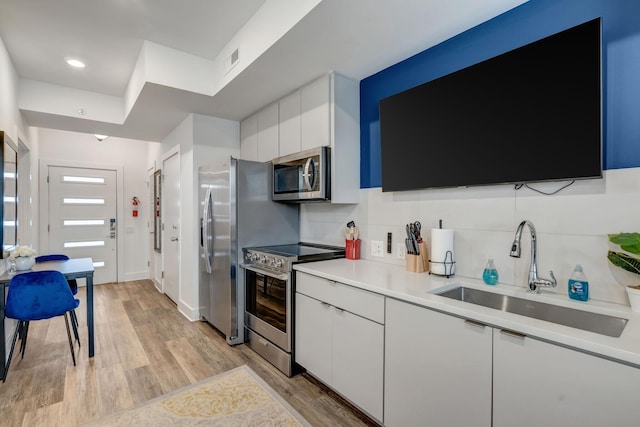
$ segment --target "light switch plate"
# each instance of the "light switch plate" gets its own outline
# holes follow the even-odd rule
[[[371,243],[371,256],[376,257],[384,257],[384,249],[383,242],[381,241],[376,241],[372,240]]]
[[[406,255],[406,248],[404,244],[400,243],[398,243],[396,247],[396,255],[398,259],[405,259]]]

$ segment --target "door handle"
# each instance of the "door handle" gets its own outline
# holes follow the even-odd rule
[[[170,241],[174,242],[172,241],[178,241],[178,237],[172,237],[171,236]]]
[[[465,319],[464,322],[465,323],[471,326],[484,329],[487,325],[484,324],[473,320],[467,319]]]
[[[526,335],[518,332],[506,329],[502,329],[501,328],[500,333],[506,336],[512,337],[518,339],[522,339],[523,341],[526,337]]]

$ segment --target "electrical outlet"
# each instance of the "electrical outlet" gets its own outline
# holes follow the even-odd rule
[[[371,256],[376,257],[384,257],[383,245],[383,241],[376,241],[372,240],[371,243]]]
[[[405,259],[406,253],[406,248],[404,244],[400,243],[398,243],[397,246],[396,255],[398,259]]]

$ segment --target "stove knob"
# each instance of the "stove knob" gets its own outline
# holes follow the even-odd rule
[[[268,259],[268,257],[266,256],[262,256],[260,260],[260,261],[262,264],[266,264]]]
[[[276,259],[275,262],[274,266],[278,268],[282,267],[283,263],[284,262],[280,259]]]
[[[245,260],[247,261],[251,261],[251,254],[249,253],[245,253]]]
[[[258,261],[259,257],[259,255],[254,253],[255,254],[251,254],[251,261]]]

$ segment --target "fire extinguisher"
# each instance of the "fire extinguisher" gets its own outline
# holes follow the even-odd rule
[[[132,216],[134,217],[138,217],[138,207],[140,203],[139,199],[137,197],[133,197],[132,202]]]

